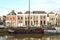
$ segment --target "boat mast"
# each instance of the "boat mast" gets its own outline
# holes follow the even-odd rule
[[[29,11],[28,22],[28,29],[30,26],[30,0],[29,1]]]

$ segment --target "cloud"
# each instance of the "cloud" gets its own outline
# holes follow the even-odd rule
[[[50,11],[56,11],[60,8],[59,3],[57,6],[57,2],[59,1],[55,0],[34,0],[32,1],[36,4],[32,5],[31,6],[31,11],[33,11],[38,10],[36,11],[40,10],[39,11],[41,10],[49,12]]]
[[[51,1],[56,2],[58,0],[53,0]]]
[[[60,0],[30,0],[31,2],[30,6],[31,6],[31,9],[30,9],[31,11],[42,11],[43,10],[43,11],[46,11],[49,12],[49,11],[58,11],[60,7]],[[24,0],[24,1],[23,0],[18,0],[18,2],[16,2],[17,0],[16,1],[12,1],[12,3],[11,2],[7,2],[6,5],[4,5],[5,4],[0,2],[0,4],[3,4],[2,6],[4,5],[4,7],[11,8],[11,9],[14,9],[16,12],[21,11],[24,12],[27,11],[30,8],[28,7],[28,0]],[[1,14],[0,15],[3,15],[5,13],[6,14],[10,12],[10,10],[5,10],[0,8],[0,12]],[[11,5],[12,3],[15,3],[13,5]],[[11,1],[11,0],[10,0]],[[4,2],[5,2],[5,1]],[[10,3],[11,3],[11,4]]]

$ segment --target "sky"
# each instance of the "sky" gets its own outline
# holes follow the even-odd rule
[[[10,12],[12,11],[10,10],[15,10],[16,13],[22,11],[20,12],[24,12],[23,13],[29,10],[29,0],[0,0],[0,15],[6,15]],[[30,10],[33,11],[46,11],[47,13],[51,11],[56,12],[60,10],[60,0],[30,0]]]

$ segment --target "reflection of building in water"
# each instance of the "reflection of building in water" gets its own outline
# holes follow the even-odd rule
[[[30,38],[30,40],[41,40],[41,38]]]
[[[58,36],[52,36],[51,35],[50,40],[60,40],[60,35]]]
[[[6,40],[6,38],[4,37],[0,37],[0,40]]]
[[[49,36],[37,37],[38,38],[34,37],[24,37],[24,38],[20,36],[17,37],[13,36],[0,36],[0,40],[60,40],[60,35],[56,35],[52,36],[51,35]]]

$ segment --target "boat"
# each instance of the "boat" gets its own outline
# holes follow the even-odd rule
[[[49,33],[54,34],[59,34],[60,33],[60,29],[57,29],[53,27],[48,27],[50,28],[45,28],[44,31],[45,34],[49,34],[47,33],[51,34]]]
[[[44,30],[44,33],[51,33],[60,34],[60,29],[56,30]]]
[[[19,27],[21,28],[12,28],[8,29],[9,34],[10,33],[19,34],[33,34],[41,33],[45,32],[41,29],[43,28],[32,27],[28,28],[24,27]]]
[[[29,29],[29,33],[42,33],[45,32],[41,29],[43,28],[33,27],[32,27]]]

